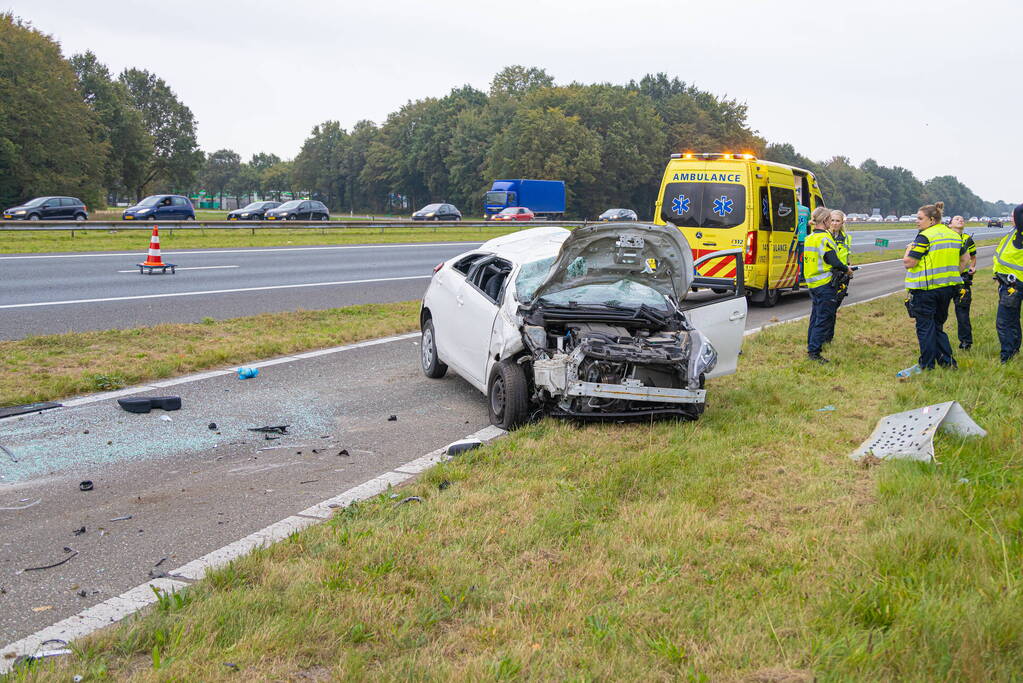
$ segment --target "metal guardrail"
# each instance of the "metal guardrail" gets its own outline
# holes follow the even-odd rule
[[[548,225],[579,227],[594,224],[594,221],[532,221],[528,222],[462,221],[452,222],[400,221],[291,221],[158,221],[154,223],[163,230],[248,229],[254,232],[258,229],[317,229],[346,230],[366,229],[384,231],[390,229],[431,231],[440,228],[516,228],[523,229]],[[0,221],[0,231],[48,231],[52,230],[71,231],[103,230],[108,231],[133,230],[152,230],[154,222],[112,221]]]

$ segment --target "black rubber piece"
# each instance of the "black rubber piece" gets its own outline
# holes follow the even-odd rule
[[[61,407],[62,403],[52,402],[41,402],[37,403],[27,404],[0,408],[0,418],[4,418],[12,416],[30,413],[54,408]]]
[[[181,399],[177,396],[166,396],[162,397],[130,397],[118,399],[118,403],[125,411],[133,413],[147,413],[154,408],[159,408],[168,411],[173,411],[181,408]]]
[[[80,482],[79,487],[81,491],[88,491],[93,490],[94,486],[92,480],[85,480]]]

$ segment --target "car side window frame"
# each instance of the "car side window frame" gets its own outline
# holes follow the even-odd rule
[[[488,301],[497,307],[507,287],[510,274],[514,268],[514,264],[507,260],[496,256],[490,256],[474,263],[466,277],[466,282],[482,296]],[[490,296],[480,285],[479,279],[484,269],[490,266],[498,264],[506,268],[500,287],[495,298]]]
[[[463,278],[468,277],[469,272],[471,272],[476,263],[481,260],[486,258],[491,255],[484,253],[475,253],[471,254],[468,254],[451,265],[451,269],[459,274]],[[467,262],[463,271],[458,265]]]

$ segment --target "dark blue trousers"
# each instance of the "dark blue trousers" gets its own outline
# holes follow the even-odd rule
[[[970,311],[972,300],[972,286],[966,285],[958,290],[954,299],[954,307],[957,324],[957,331],[960,344],[965,345],[972,345],[973,341],[972,330],[972,326],[970,318]]]
[[[999,299],[996,317],[996,328],[1001,348],[1000,356],[1003,363],[1020,351],[1021,343],[1021,303],[1023,299],[1023,292],[1020,288],[1022,283],[1016,283],[1011,289],[1016,290],[1012,293],[1009,292],[1010,286],[999,282]]]
[[[809,290],[812,305],[809,323],[807,348],[810,355],[821,353],[822,345],[833,338],[837,310],[836,289],[830,283]]]
[[[949,314],[949,307],[958,290],[958,286],[948,286],[929,290],[912,290],[912,306],[915,317],[917,337],[920,349],[919,366],[923,369],[933,369],[936,365],[949,366],[955,363],[949,339],[943,328]]]

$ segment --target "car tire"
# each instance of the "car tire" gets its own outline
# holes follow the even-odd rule
[[[36,221],[40,220],[40,216],[37,214],[32,214],[28,216],[28,220],[35,221]]]
[[[499,362],[489,383],[487,396],[489,414],[492,424],[506,430],[514,429],[524,423],[528,417],[528,389],[523,368],[514,359],[507,359]]]
[[[82,213],[77,213],[79,214],[75,214],[74,219],[76,221],[83,221],[87,220],[87,216],[86,215]]]
[[[421,364],[424,374],[429,378],[437,379],[442,377],[447,373],[448,366],[440,361],[437,351],[436,336],[432,319],[428,318],[423,324],[422,328],[421,345]]]
[[[322,221],[329,221],[329,216],[325,215],[324,215],[320,217],[321,222]]]

